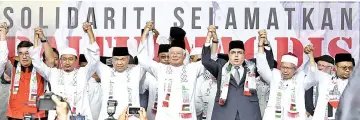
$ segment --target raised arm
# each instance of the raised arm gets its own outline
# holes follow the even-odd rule
[[[304,48],[304,52],[306,53],[309,58],[309,66],[305,67],[306,68],[305,73],[306,75],[304,81],[304,89],[306,90],[315,85],[318,84],[319,80],[321,80],[317,78],[326,78],[326,74],[324,77],[324,74],[317,70],[316,65],[316,63],[313,54],[314,49],[312,45],[309,45]],[[329,80],[331,79],[327,79],[325,80]]]
[[[47,80],[52,81],[48,78],[51,76],[49,76],[51,72],[51,68],[46,65],[41,59],[40,57],[41,47],[30,47],[28,51],[29,51],[32,62],[33,65],[36,70],[41,76],[45,78],[45,80]]]
[[[89,38],[89,44],[91,44],[87,47],[84,55],[88,63],[84,68],[87,71],[86,76],[86,80],[89,80],[91,77],[96,71],[98,62],[100,61],[99,51],[99,47],[97,43],[95,41],[95,37],[90,23],[85,22],[83,25],[83,29],[85,33],[86,32]]]
[[[267,35],[265,30],[261,30],[257,33],[259,34],[258,40],[259,38],[258,48],[258,52],[256,56],[256,63],[257,71],[262,78],[269,84],[272,79],[272,71],[270,67],[267,59],[267,55],[265,54],[264,47],[264,43],[267,38]]]
[[[6,35],[8,31],[8,28],[6,23],[4,22],[5,23],[0,23],[0,47],[1,45],[0,50],[0,74],[1,76],[6,68],[6,64],[8,60],[8,53],[9,53],[6,40]]]
[[[145,75],[145,71],[148,72],[156,78],[157,78],[157,71],[160,69],[161,65],[161,64],[154,61],[152,55],[153,57],[154,51],[153,52],[154,41],[152,32],[149,32],[153,27],[152,21],[149,22],[147,22],[146,27],[145,25],[144,31],[141,37],[141,42],[138,49],[138,61],[140,66],[143,70],[142,69],[140,75]]]
[[[35,28],[35,35],[34,42],[37,47],[38,44],[37,43],[39,40],[40,39],[42,44],[44,48],[45,58],[47,62],[47,65],[52,68],[53,66],[54,68],[55,62],[55,57],[53,53],[54,52],[51,46],[48,42],[46,37],[44,35],[43,31],[40,27],[36,27],[38,28]]]
[[[216,56],[218,44],[218,39],[217,39],[215,26],[209,26],[207,35],[206,42],[202,50],[202,64],[205,68],[207,70],[216,78],[218,77],[219,69],[219,67],[222,67],[221,63],[226,63],[226,61],[222,59],[217,59],[217,60],[212,56]],[[212,39],[212,45],[210,49],[210,46],[211,41]]]

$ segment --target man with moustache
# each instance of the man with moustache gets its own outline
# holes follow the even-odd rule
[[[89,37],[89,41],[90,45],[87,45],[87,49],[86,49],[84,54],[88,63],[85,67],[75,68],[78,64],[76,61],[78,59],[76,50],[72,48],[66,48],[60,51],[60,57],[61,61],[62,69],[55,68],[51,68],[44,64],[40,58],[40,53],[41,47],[30,48],[30,55],[32,59],[33,64],[35,68],[41,75],[43,77],[50,82],[52,88],[57,88],[52,90],[52,92],[65,98],[70,105],[71,116],[81,119],[88,119],[93,120],[92,116],[86,88],[87,88],[87,82],[96,71],[95,66],[96,68],[97,61],[99,61],[99,53],[98,55],[99,48],[95,41],[95,39],[90,23],[84,23],[83,28],[84,32],[86,32]],[[56,115],[54,111],[53,112],[49,111],[49,119],[54,119]]]

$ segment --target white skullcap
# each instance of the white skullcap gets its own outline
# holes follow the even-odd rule
[[[190,55],[201,55],[202,51],[202,48],[200,47],[195,47],[197,48],[193,48],[191,51]]]
[[[291,63],[297,66],[298,64],[298,58],[292,55],[286,54],[287,55],[283,55],[281,61],[282,62],[284,62]]]
[[[72,55],[77,56],[77,53],[75,49],[74,48],[70,48],[68,47],[60,51],[60,56],[65,55],[63,54],[68,54]]]

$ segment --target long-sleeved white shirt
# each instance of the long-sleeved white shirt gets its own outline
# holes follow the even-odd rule
[[[306,74],[302,71],[296,71],[295,76],[296,84],[293,84],[291,80],[284,81],[284,84],[288,86],[286,90],[283,90],[281,100],[282,115],[281,115],[283,120],[292,120],[292,118],[288,117],[287,112],[288,112],[290,108],[291,92],[293,91],[289,90],[294,86],[295,87],[296,103],[296,108],[299,116],[294,120],[304,120],[306,115],[304,95],[305,95],[305,90],[309,89],[313,84],[313,72],[315,68],[316,67],[310,67],[308,68],[312,70],[308,70]],[[258,53],[256,57],[258,71],[261,77],[266,81],[270,81],[270,92],[268,104],[263,117],[263,120],[275,120],[275,111],[277,95],[279,84],[279,83],[282,79],[280,70],[274,69],[271,70],[267,63],[266,56],[265,54]]]
[[[96,68],[97,61],[99,61],[99,48],[96,42],[92,44],[87,46],[87,50],[86,50],[84,55],[88,62],[88,64],[84,67],[78,68],[76,74],[76,70],[70,72],[66,72],[61,69],[53,68],[48,67],[40,58],[40,53],[41,47],[33,48],[32,46],[29,50],[30,55],[34,67],[40,75],[50,82],[52,88],[52,92],[67,98],[67,102],[69,103],[71,107],[75,107],[76,103],[76,114],[80,114],[85,116],[89,119],[92,120],[92,116],[87,91],[87,82],[96,71],[95,66]],[[55,115],[54,112],[50,112],[48,119],[54,119]],[[62,77],[63,79],[64,85],[59,82]]]
[[[113,99],[117,101],[117,105],[115,114],[113,115],[115,118],[119,117],[123,110],[127,107],[129,103],[128,92],[128,87],[132,87],[132,94],[131,92],[132,100],[132,106],[136,107],[140,107],[139,90],[139,84],[146,72],[139,66],[135,66],[131,68],[126,69],[130,69],[128,74],[126,71],[119,73],[121,72],[114,72],[115,76],[114,75],[113,86],[113,92],[114,90]],[[113,69],[109,67],[104,64],[99,62],[97,68],[97,74],[100,78],[101,80],[102,94],[102,105],[101,107],[99,120],[102,120],[108,118],[107,109],[108,105],[107,104],[108,99],[109,101],[110,82],[111,76],[112,78]],[[130,83],[126,82],[129,76],[130,82]]]
[[[156,100],[158,88],[158,81],[157,83],[156,78],[151,75],[152,74],[146,73],[146,75],[145,82],[143,86],[144,86],[143,90],[139,90],[142,91],[139,93],[143,93],[146,90],[150,91],[149,92],[149,97],[147,111],[147,116],[148,120],[154,120],[156,116],[156,114],[154,114],[152,108],[153,110],[155,102],[157,102]],[[158,105],[157,107],[159,107]]]
[[[315,74],[316,74],[315,78],[316,82],[316,85],[318,82],[318,91],[319,93],[316,106],[315,109],[313,119],[314,120],[324,119],[326,114],[328,111],[326,108],[331,97],[329,94],[330,94],[330,90],[333,90],[334,86],[337,84],[338,85],[338,89],[340,93],[338,101],[339,99],[340,101],[340,97],[348,83],[348,79],[343,80],[343,79],[338,78],[334,78],[337,82],[336,84],[332,82],[332,80],[331,80],[333,76],[321,71],[317,70],[316,70]],[[333,112],[332,116],[328,117],[329,120],[334,120],[335,118],[336,108],[333,108],[332,112]]]
[[[101,110],[102,100],[102,94],[101,83],[97,82],[92,76],[88,82],[87,92],[88,92],[90,107],[93,119],[96,120],[98,120],[100,113],[99,111]]]
[[[182,109],[182,87],[181,80],[182,66],[176,67],[162,64],[158,63],[147,57],[148,52],[146,49],[148,40],[140,44],[138,55],[139,63],[142,66],[151,74],[157,79],[158,83],[158,107],[157,111],[156,120],[180,120],[181,118],[179,114]],[[192,115],[191,120],[196,120],[195,101],[195,90],[196,80],[199,76],[202,71],[204,71],[204,68],[201,63],[189,63],[185,69],[188,81],[186,87],[188,90],[190,105],[190,111]],[[172,69],[172,78],[171,91],[171,95],[169,103],[169,108],[162,107],[162,103],[165,99],[164,83],[166,78],[165,79],[166,68],[169,67]]]
[[[0,41],[0,47],[1,45],[0,50],[0,75],[2,75],[5,70],[6,67],[5,67],[8,60],[8,56],[9,50],[8,52],[7,42],[5,41]],[[6,74],[9,75],[11,74]]]

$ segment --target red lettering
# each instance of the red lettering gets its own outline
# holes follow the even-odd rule
[[[100,56],[103,56],[103,53],[104,49],[103,51],[104,47],[103,45],[104,41],[104,38],[102,37],[97,36],[96,39],[96,43],[98,44],[100,52]]]
[[[188,39],[186,37],[184,38],[185,44],[185,48],[188,52],[189,50],[189,54],[191,51],[191,49],[189,45]]]
[[[17,39],[19,39],[21,41],[30,41],[29,38],[22,36],[18,36]]]
[[[302,44],[298,39],[291,37],[290,38],[290,39],[293,43],[293,52],[298,58],[298,66],[299,68],[302,64],[303,60],[303,53],[304,55],[303,48],[304,48]]]
[[[278,63],[279,63],[280,63],[282,56],[287,53],[288,53],[288,38],[286,37],[275,37],[275,40],[277,40],[277,59]],[[293,43],[293,52],[298,58],[298,67],[301,66],[301,65],[303,61],[303,47],[300,41],[294,38],[290,37],[290,39]],[[278,64],[278,68],[279,68],[279,65],[281,64]]]
[[[277,42],[277,59],[276,59],[279,64],[281,60],[281,58],[282,56],[288,52],[288,38],[286,37],[275,37],[275,39]],[[280,63],[279,65],[278,63],[278,69],[279,67]]]
[[[256,39],[256,37],[252,37],[246,41],[244,45],[245,49],[245,59],[250,59],[254,58],[254,42]]]
[[[195,47],[203,47],[203,45],[204,45],[206,41],[206,37],[195,37]]]
[[[340,39],[340,37],[335,37],[337,38],[331,39],[329,44],[328,47],[329,54],[334,57],[337,53],[350,53],[344,49],[339,47],[338,45],[337,47],[337,43]],[[349,38],[342,37],[342,40],[346,42],[349,49],[353,48],[352,47],[352,39],[351,37]]]
[[[311,37],[307,39],[313,44],[314,48],[314,57],[318,57],[322,55],[322,41],[325,39],[323,38]]]
[[[126,47],[127,45],[127,40],[130,38],[128,37],[114,37],[114,38],[116,41],[116,47]]]
[[[223,37],[221,38],[222,46],[223,50],[225,54],[229,54],[228,53],[229,49],[228,51],[229,47],[229,43],[232,39],[232,37]],[[221,46],[218,48],[221,49]]]
[[[15,36],[9,36],[5,39],[7,39],[7,45],[9,53],[8,54],[8,59],[11,60],[12,60],[12,59],[15,55],[15,47],[16,49],[15,44],[16,39]]]

